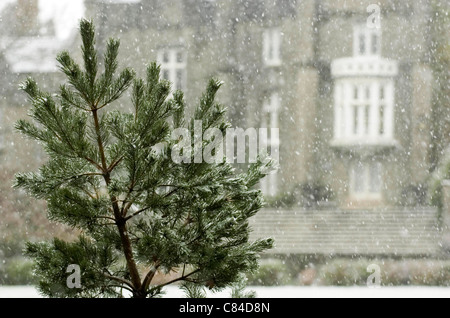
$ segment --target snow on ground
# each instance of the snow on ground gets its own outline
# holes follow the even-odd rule
[[[384,287],[377,289],[372,289],[365,287],[307,287],[284,286],[280,287],[249,287],[250,290],[256,291],[258,298],[450,298],[450,288],[438,287]],[[31,286],[4,286],[0,288],[0,298],[39,298],[41,297],[35,288]],[[185,298],[184,293],[176,287],[165,288],[167,292],[164,298]],[[230,297],[230,291],[213,294],[208,294],[209,297],[226,298]]]

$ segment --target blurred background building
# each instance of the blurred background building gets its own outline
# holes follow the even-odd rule
[[[97,26],[99,51],[103,51],[107,37],[121,38],[120,65],[133,67],[141,77],[145,74],[145,65],[156,59],[161,65],[162,77],[173,81],[173,88],[185,90],[188,105],[194,108],[209,78],[217,77],[225,83],[219,95],[220,102],[229,107],[229,115],[234,127],[248,128],[271,127],[280,129],[279,137],[269,136],[268,145],[279,146],[279,172],[266,177],[260,184],[269,205],[254,221],[255,236],[274,236],[278,246],[271,252],[276,254],[371,255],[441,255],[443,245],[441,215],[449,212],[438,203],[430,205],[432,175],[441,166],[450,137],[448,83],[448,1],[378,0],[381,20],[379,29],[368,24],[370,0],[288,0],[86,0],[64,1],[42,0],[7,0],[0,3],[0,71],[2,75],[0,108],[1,134],[0,174],[2,181],[0,200],[1,226],[10,235],[39,237],[51,225],[45,224],[44,204],[29,201],[25,195],[9,188],[15,171],[35,170],[45,157],[39,146],[22,139],[13,132],[13,122],[26,116],[27,101],[17,88],[25,76],[33,76],[44,89],[55,92],[63,79],[54,60],[58,51],[69,50],[79,59],[78,18],[92,18]]]

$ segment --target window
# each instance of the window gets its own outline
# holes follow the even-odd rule
[[[353,135],[358,136],[364,136],[369,134],[370,118],[369,112],[370,110],[370,88],[366,86],[354,86],[354,96],[352,101],[353,115],[354,118],[353,123]]]
[[[186,55],[184,51],[180,49],[170,49],[166,50],[163,50],[158,53],[158,60],[161,65],[161,70],[162,78],[171,81],[173,90],[184,90],[186,87]]]
[[[393,124],[394,108],[394,85],[393,80],[387,79],[358,79],[344,78],[336,81],[335,94],[335,131],[334,129],[335,140],[343,142],[359,142],[364,143],[384,141],[388,141],[394,138]]]
[[[364,34],[360,34],[359,37],[359,55],[365,55],[366,51],[366,45],[365,47],[366,41],[365,36]]]
[[[382,184],[382,163],[374,161],[369,162],[357,162],[353,164],[350,173],[350,191],[352,196],[358,198],[377,199],[381,198]]]
[[[381,145],[392,146],[396,144],[394,137],[394,99],[395,95],[394,78],[398,73],[398,62],[381,58],[381,29],[370,29],[363,25],[354,26],[354,56],[337,59],[332,62],[332,75],[335,80],[334,95],[334,138],[332,142],[335,146],[374,145]]]
[[[261,128],[279,128],[279,116],[280,102],[280,98],[278,93],[273,93],[268,100],[265,101],[262,112]],[[268,145],[274,144],[277,145],[279,144],[279,140],[278,136],[272,136],[268,135]],[[270,134],[270,129],[268,131]]]
[[[272,28],[264,31],[263,38],[263,59],[266,66],[279,66],[281,63],[281,54],[280,50],[281,44],[281,31],[277,28]]]
[[[380,112],[379,116],[380,120],[379,125],[379,135],[383,136],[385,133],[385,118],[384,120],[385,114],[384,109],[384,105],[380,105],[380,109],[379,107]]]
[[[279,148],[280,141],[278,134],[272,135],[270,128],[279,128],[279,121],[280,99],[278,93],[273,93],[268,100],[264,103],[262,111],[261,128],[267,128],[267,136],[265,136],[265,140],[261,140],[261,145],[267,149],[270,148],[271,152]],[[278,190],[278,175],[275,173],[271,173],[261,180],[261,189],[264,195],[273,196],[277,194]]]
[[[356,26],[354,29],[354,56],[362,56],[381,55],[381,34],[379,29],[370,29],[365,26]]]
[[[386,108],[385,89],[382,85],[380,88],[380,93],[379,98],[380,102],[379,109],[379,134],[380,136],[384,136],[386,132],[386,123],[389,119],[386,118],[387,113],[385,111]]]
[[[372,55],[380,54],[379,53],[379,38],[378,34],[372,34],[371,45],[371,51]]]

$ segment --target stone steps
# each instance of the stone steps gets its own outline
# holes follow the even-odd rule
[[[251,238],[271,237],[275,239],[276,247],[268,252],[274,254],[353,254],[364,254],[427,255],[439,253],[440,249],[439,245],[441,233],[438,227],[436,209],[420,209],[410,210],[402,209],[362,211],[328,211],[294,210],[276,210],[264,209],[249,221],[252,229]]]

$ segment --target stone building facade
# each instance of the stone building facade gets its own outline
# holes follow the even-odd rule
[[[433,77],[430,66],[429,20],[431,5],[425,1],[380,1],[380,28],[371,28],[367,22],[372,12],[367,10],[372,1],[229,1],[180,1],[87,1],[87,15],[97,20],[101,41],[108,34],[122,38],[123,60],[141,70],[143,64],[155,59],[161,63],[165,77],[175,82],[175,86],[185,89],[189,104],[194,105],[208,78],[214,76],[226,82],[219,98],[229,108],[233,125],[237,127],[275,127],[280,129],[279,140],[271,140],[280,148],[280,169],[278,173],[267,177],[262,186],[268,196],[277,198],[288,193],[298,202],[307,184],[313,193],[323,187],[334,194],[323,200],[333,200],[338,207],[347,208],[390,206],[423,203],[429,170],[430,121]]]
[[[107,37],[119,37],[121,41],[120,64],[133,67],[140,77],[144,75],[145,65],[155,59],[161,64],[163,77],[172,81],[175,88],[182,88],[192,110],[210,78],[215,76],[225,83],[219,95],[220,102],[229,107],[229,115],[234,127],[266,127],[279,128],[279,137],[269,138],[268,143],[279,147],[279,172],[265,177],[261,186],[270,201],[288,202],[295,206],[317,205],[315,201],[324,201],[328,209],[358,209],[385,208],[427,204],[426,191],[430,166],[430,121],[432,108],[433,78],[430,62],[430,29],[431,1],[379,0],[380,29],[367,22],[375,11],[368,10],[372,0],[165,0],[84,0],[84,16],[94,20],[97,26],[99,50],[103,50]],[[14,69],[14,63],[21,65],[15,54],[24,49],[19,42],[26,36],[37,38],[37,34],[15,34],[2,30],[3,51],[0,66],[8,84],[2,87],[1,111],[4,118],[22,115],[23,98],[17,96],[15,83],[29,74],[35,76],[51,90],[56,88],[61,78],[54,68],[41,70],[39,61],[34,69]],[[41,45],[42,62],[56,49],[68,49],[78,55],[79,39],[75,34],[56,45]],[[28,15],[21,29],[30,29],[24,24],[37,23],[30,12],[39,0],[21,0],[17,3],[23,7],[15,13]],[[4,137],[11,133],[9,119],[2,132]]]

